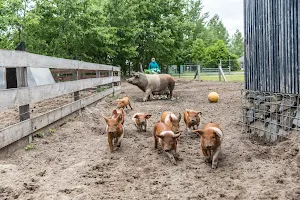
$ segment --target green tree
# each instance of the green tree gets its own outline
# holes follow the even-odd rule
[[[230,64],[231,69],[233,71],[237,71],[239,69],[240,63],[238,61],[239,56],[238,58],[238,56],[234,54],[230,54],[230,63],[229,62],[228,65]]]
[[[147,67],[151,57],[155,57],[161,67],[166,66],[175,61],[177,52],[177,49],[180,45],[180,40],[182,40],[182,32],[181,28],[183,21],[183,13],[182,11],[184,7],[183,1],[179,0],[157,0],[155,1],[147,0],[145,1],[138,1],[133,3],[140,4],[137,8],[136,13],[138,25],[138,31],[136,40],[138,49],[137,47],[138,56],[136,62],[138,65],[138,62],[142,64]]]
[[[200,63],[204,60],[205,56],[205,46],[202,39],[196,39],[193,43],[192,50],[193,60],[195,61],[199,61]]]
[[[37,23],[27,25],[29,31],[27,33],[26,38],[27,50],[31,52],[47,55],[68,58],[76,57],[84,61],[95,62],[110,63],[115,52],[110,47],[111,44],[115,43],[115,30],[106,24],[106,19],[103,13],[103,6],[100,0],[85,0],[63,1],[56,0],[52,1],[42,0],[35,0],[35,8],[31,11],[37,16],[39,16]]]
[[[205,24],[205,20],[207,19],[208,15],[207,13],[202,13],[203,6],[202,4],[202,0],[188,0],[183,11],[185,13],[184,16],[184,22],[182,25],[181,29],[183,32],[183,37],[180,44],[180,50],[178,51],[177,62],[178,65],[184,63],[193,62],[194,60],[193,55],[193,51],[191,47],[193,46],[193,42],[197,39],[201,39],[204,40],[205,38],[205,34],[204,34],[206,29]]]
[[[235,33],[232,37],[229,47],[230,53],[237,55],[239,57],[241,57],[244,53],[244,40],[241,32],[237,29]]]
[[[220,40],[217,41],[217,42],[207,48],[205,53],[204,64],[205,67],[213,68],[217,68],[219,64],[221,59],[224,60],[228,60],[228,50],[224,41]]]
[[[0,23],[0,35],[1,39],[0,44],[0,48],[13,49],[14,49],[17,43],[22,40],[22,41],[25,40],[26,34],[26,28],[28,23],[32,23],[28,19],[32,8],[31,1],[29,0],[7,0],[5,1],[0,1],[0,12],[1,16]]]
[[[0,0],[0,48],[14,49],[19,42],[26,41],[27,51],[45,55],[67,58],[75,57],[84,61],[108,64],[120,65],[123,73],[128,72],[128,62],[132,63],[137,70],[140,64],[147,67],[151,57],[155,57],[161,67],[165,67],[171,64],[180,64],[193,61],[197,59],[205,61],[209,58],[206,48],[220,40],[227,44],[227,30],[217,15],[211,18],[208,23],[205,22],[208,17],[208,13],[202,13],[202,0],[146,0],[142,1],[136,0],[76,0],[70,1],[62,0]]]
[[[209,46],[214,43],[218,41],[218,40],[222,40],[227,46],[229,42],[229,36],[228,32],[226,28],[221,20],[218,15],[214,15],[209,21],[207,25],[207,29],[205,34],[207,37],[205,41],[204,41],[207,46]]]

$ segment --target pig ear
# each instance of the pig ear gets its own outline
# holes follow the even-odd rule
[[[161,135],[158,135],[156,136],[162,139],[165,137]]]
[[[125,103],[125,101],[120,101],[123,103]]]
[[[147,119],[148,119],[153,115],[148,114],[144,117]]]
[[[198,134],[202,136],[204,132],[202,131],[204,130],[197,129],[199,130],[194,130],[193,132]]]
[[[117,120],[119,123],[122,121],[122,115],[118,115]]]
[[[137,114],[135,114],[133,118],[139,119],[141,117]]]
[[[173,120],[170,114],[169,117],[170,122],[174,121]]]
[[[112,114],[114,115],[118,115],[117,110],[113,110]]]
[[[181,114],[180,112],[178,116],[177,119],[178,117],[178,122],[180,122],[181,118]]]
[[[105,120],[107,124],[109,120],[107,117],[106,117],[102,115],[102,116]]]
[[[200,111],[196,113],[198,113],[198,115],[202,115],[202,112]]]
[[[220,138],[222,138],[223,135],[222,130],[220,133],[216,131],[214,131],[215,135]]]
[[[178,138],[181,134],[181,132],[177,132],[179,133],[173,135],[173,138]]]

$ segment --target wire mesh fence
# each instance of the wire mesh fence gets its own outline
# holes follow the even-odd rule
[[[286,138],[293,131],[300,131],[300,94],[287,94],[267,92],[256,91],[246,90],[244,93],[242,103],[242,120],[244,127],[244,132],[248,134],[249,137],[261,139],[270,142],[280,141]]]
[[[200,67],[200,80],[209,81],[220,81],[221,76],[220,73],[218,66],[215,68],[209,68],[198,65],[194,64],[184,64],[186,65],[182,65],[178,66],[174,65],[169,66],[168,73],[174,77],[182,78],[195,79],[197,78],[198,74],[197,72],[198,66]],[[244,72],[242,71],[232,71],[230,66],[222,66],[222,70],[228,82],[229,81],[244,81]],[[221,80],[223,81],[223,77]]]

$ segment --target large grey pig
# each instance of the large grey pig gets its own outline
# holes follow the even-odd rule
[[[143,101],[147,101],[149,97],[150,100],[153,99],[153,95],[162,94],[167,94],[171,100],[175,84],[175,81],[173,77],[167,74],[144,74],[139,72],[135,72],[131,78],[127,79],[127,82],[134,85],[138,86],[143,92],[146,92],[145,97],[144,95]]]

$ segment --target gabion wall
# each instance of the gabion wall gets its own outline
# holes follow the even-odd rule
[[[284,138],[288,136],[293,130],[300,131],[300,95],[291,95],[276,93],[271,93],[255,91],[251,91],[247,90],[244,95],[243,104],[243,116],[244,130],[252,136],[257,136],[260,138],[273,142]]]

